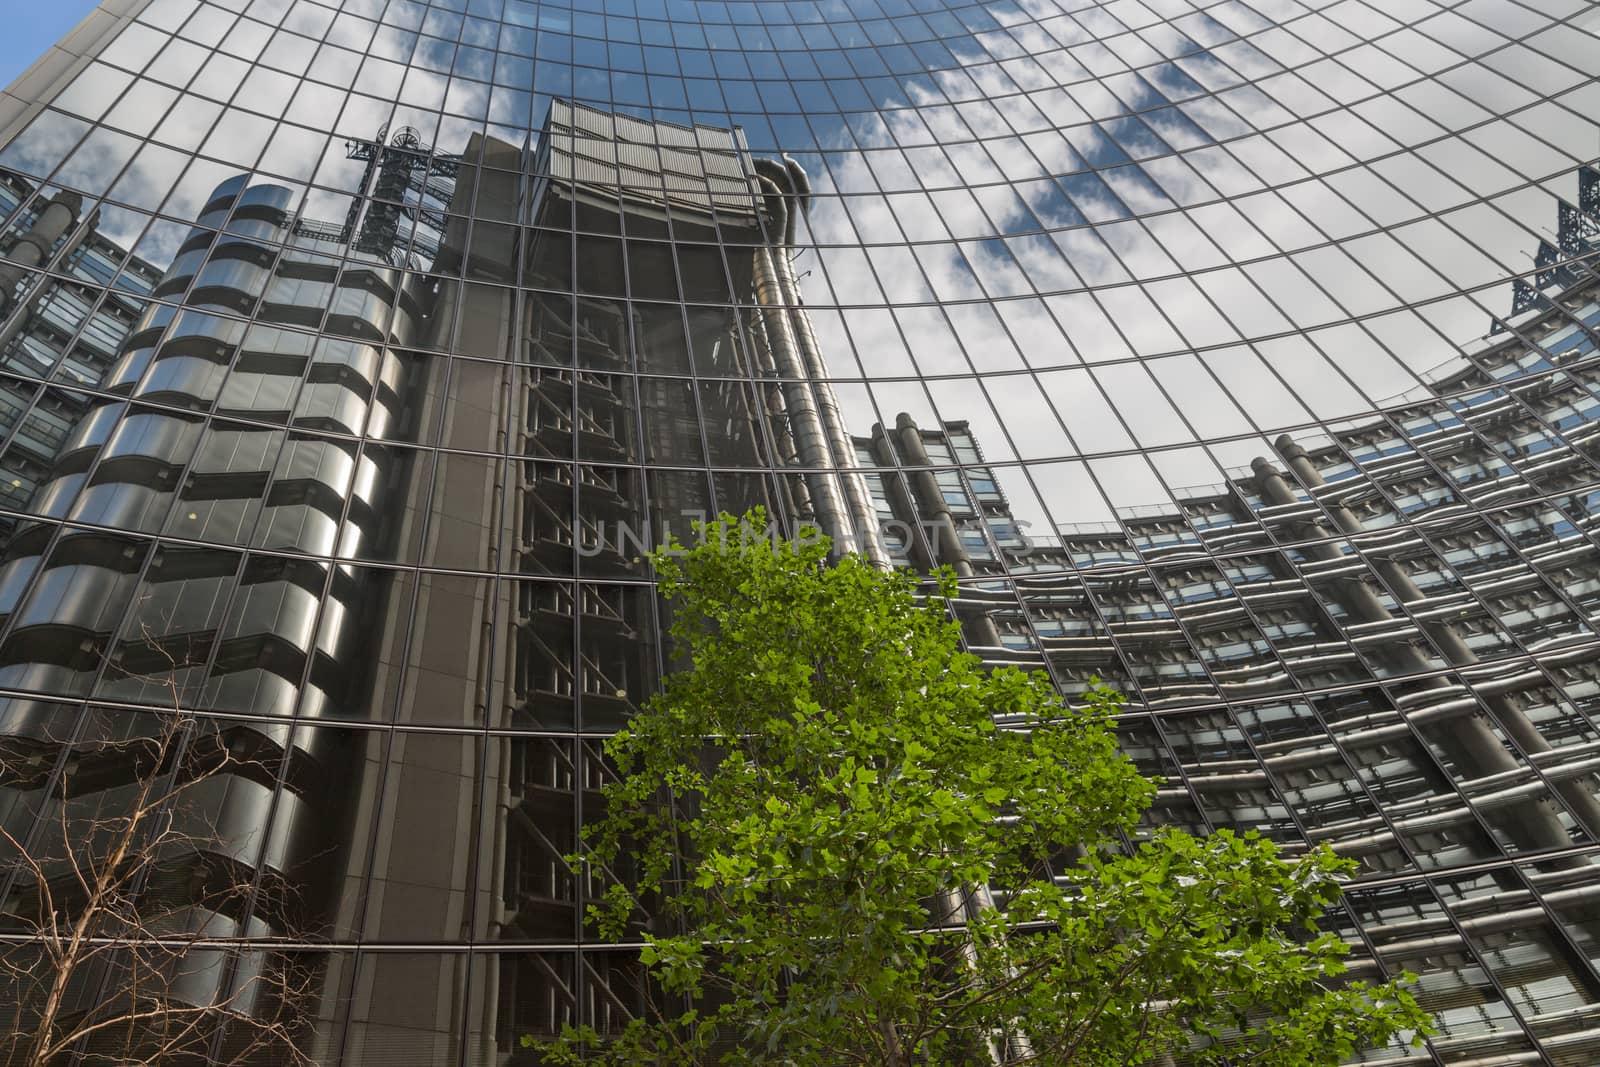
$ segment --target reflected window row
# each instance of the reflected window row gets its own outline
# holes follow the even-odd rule
[[[88,697],[161,707],[174,704],[236,715],[413,722],[419,725],[603,733],[616,730],[654,691],[658,671],[654,596],[647,585],[506,578],[337,566],[300,558],[242,554],[79,533],[59,539],[44,560],[13,552],[5,565],[0,620],[0,688],[44,700]]]
[[[783,485],[804,475],[773,461],[777,442],[759,417],[749,417],[743,433],[702,437],[708,413],[750,412],[745,394],[707,386],[698,409],[689,383],[646,382],[640,421],[632,394],[559,375],[534,377],[509,426],[502,405],[468,403],[475,380],[495,399],[502,375],[454,377],[459,399],[445,409],[437,444],[479,451],[437,451],[390,440],[375,423],[368,441],[330,434],[314,420],[289,428],[119,401],[107,402],[53,389],[1,386],[0,459],[12,482],[11,508],[42,517],[247,544],[264,508],[289,505],[340,523],[352,491],[360,501],[347,519],[360,527],[391,523],[400,507],[427,506],[432,485],[494,485],[467,514],[484,514],[483,529],[492,529],[509,481],[519,494],[546,494],[554,514],[567,515],[574,494],[593,502],[638,492],[644,461],[655,476],[673,482],[677,516],[712,501],[711,483],[723,511],[783,498]],[[1016,540],[1007,557],[1018,572],[1099,567],[1282,547],[1304,560],[1324,551],[1394,553],[1395,536],[1449,538],[1467,528],[1459,514],[1464,505],[1491,521],[1517,546],[1548,536],[1553,550],[1584,545],[1600,500],[1595,474],[1581,452],[1563,447],[1538,453],[1539,470],[1527,480],[1503,468],[1493,480],[1454,483],[1415,453],[1407,467],[1313,483],[1320,506],[1280,470],[1234,477],[1210,490],[1197,478],[1159,480],[1156,471],[1188,474],[1207,459],[1187,448],[1135,457],[926,469],[944,486],[936,510],[890,510],[882,517],[920,525],[946,511],[959,529],[988,524],[996,538]],[[901,476],[870,470],[862,477],[881,495],[908,493]],[[195,512],[223,501],[233,518],[212,528]],[[325,555],[336,543],[318,536],[280,545]],[[517,435],[518,458],[507,459],[490,450],[506,431]],[[593,514],[636,525],[642,498],[624,512]],[[1347,462],[1338,450],[1322,450],[1317,457],[1325,469]],[[139,515],[121,511],[130,492],[144,501]],[[1257,440],[1256,458],[1270,467],[1277,459]],[[1262,495],[1264,485],[1292,498],[1283,504]],[[874,465],[894,465],[899,456],[872,457]],[[871,455],[872,438],[859,438],[857,447]]]
[[[325,375],[313,363],[291,426],[236,420],[228,403],[209,419],[193,411],[8,382],[0,452],[12,483],[11,505],[42,516],[232,541],[244,540],[266,506],[291,505],[339,524],[352,490],[360,501],[348,519],[359,527],[387,523],[400,500],[427,501],[435,467],[450,485],[518,483],[517,493],[550,493],[554,514],[568,514],[573,493],[595,501],[617,492],[616,478],[638,485],[640,461],[653,464],[657,476],[693,488],[676,492],[687,509],[710,500],[705,473],[687,468],[711,465],[721,507],[736,511],[783,496],[782,449],[755,396],[735,383],[702,383],[698,394],[689,381],[633,380],[536,371],[516,377],[510,406],[504,402],[505,375],[491,363],[451,368],[451,401],[414,419],[430,443],[478,452],[418,450],[398,442],[408,433],[392,388],[364,410],[360,379],[337,357]],[[1221,474],[1206,453],[1183,447],[1136,456],[1017,465],[987,448],[961,456],[910,456],[877,443],[885,436],[857,438],[858,456],[873,486],[888,477],[869,468],[928,467],[945,486],[935,511],[884,515],[918,524],[941,509],[970,524],[1018,531],[1011,565],[1022,570],[1101,567],[1181,555],[1227,554],[1274,545],[1295,548],[1300,559],[1366,542],[1375,550],[1409,527],[1446,538],[1460,528],[1459,509],[1466,504],[1490,518],[1519,546],[1547,536],[1555,557],[1584,543],[1600,494],[1591,462],[1594,434],[1530,450],[1527,441],[1549,443],[1548,431],[1534,420],[1503,440],[1520,476],[1487,444],[1463,451],[1460,432],[1446,434],[1443,449],[1427,437],[1393,438],[1393,424],[1368,422],[1309,454],[1284,437],[1274,451],[1250,441],[1254,466],[1209,490],[1198,473]],[[222,394],[274,384],[280,399],[299,383],[235,370]],[[235,511],[211,533],[195,510],[221,501]],[[506,492],[495,487],[469,513],[492,516]],[[282,546],[327,553],[335,542],[315,537]],[[496,446],[507,431],[516,434],[516,460],[502,459]],[[895,477],[874,490],[887,499],[906,485]],[[141,517],[124,512],[128,493],[143,500]],[[965,421],[935,433],[972,432]],[[726,429],[706,437],[712,417]]]
[[[472,644],[497,640],[517,649],[507,685],[508,724],[553,730],[569,726],[575,654],[596,729],[614,728],[646,693],[653,662],[645,636],[654,631],[641,542],[621,523],[610,545],[603,524],[539,516],[539,498],[524,500],[518,535],[501,541],[464,528],[447,490],[424,540],[423,566],[460,568],[509,561],[506,577],[360,567],[263,552],[249,554],[73,529],[27,526],[16,531],[0,577],[3,685],[40,692],[160,701],[160,680],[182,667],[184,696],[227,711],[290,714],[298,685],[310,686],[301,714],[341,715],[334,694],[365,682],[373,630],[395,631],[383,662],[444,663],[460,698],[489,682]],[[1106,677],[1145,706],[1162,708],[1372,685],[1386,678],[1414,698],[1415,714],[1472,714],[1481,702],[1442,675],[1454,666],[1483,694],[1502,693],[1506,677],[1526,687],[1540,670],[1575,673],[1561,684],[1575,694],[1591,687],[1596,640],[1586,620],[1600,603],[1600,579],[1579,560],[1552,578],[1570,585],[1544,585],[1531,571],[1515,582],[1464,583],[1400,602],[1418,584],[1379,567],[1334,572],[1259,556],[1153,570],[1150,577],[1019,579],[1020,598],[975,591],[961,607],[969,639],[987,656],[1051,671],[1068,694]],[[601,595],[560,579],[572,575],[632,580]],[[621,642],[607,654],[572,650],[572,633],[581,641]],[[438,700],[447,722],[461,700]],[[416,588],[457,590],[427,599]],[[1502,713],[1523,723],[1526,712],[1513,707]]]
[[[538,230],[525,252],[516,252],[517,230],[480,222],[464,257],[469,282],[352,264],[297,247],[278,254],[260,242],[194,229],[155,292],[168,298],[189,291],[191,301],[275,321],[374,339],[402,330],[411,336],[430,305],[444,304],[446,313],[464,303],[514,299],[493,280],[516,280],[494,264],[523,263],[528,284],[573,284],[594,311],[627,292],[645,299],[746,300],[744,258],[729,248],[726,265],[714,246],[669,246],[637,241],[622,242],[597,236],[576,239]],[[1088,293],[1001,300],[993,305],[951,304],[945,312],[901,305],[894,311],[814,307],[812,313],[831,350],[871,352],[863,367],[870,374],[952,373],[969,369],[950,340],[952,324],[987,370],[1021,366],[1019,348],[1032,365],[1116,361],[1193,348],[1227,357],[1239,337],[1272,334],[1292,326],[1278,308],[1309,308],[1313,282],[1297,273],[1302,291],[1284,291],[1282,279],[1267,287],[1278,295],[1268,300],[1246,272],[1223,268],[1143,286],[1118,285]],[[1476,337],[1493,310],[1458,295],[1420,307],[1426,321],[1410,313],[1360,327],[1328,324],[1305,339],[1282,337],[1256,345],[1273,366],[1256,385],[1271,392],[1281,376],[1297,375],[1302,395],[1322,398],[1317,414],[1324,418],[1364,408],[1411,383],[1454,344]],[[833,263],[812,284],[849,282],[858,295],[876,288],[867,253],[824,248],[820,261]],[[498,356],[508,340],[461,330],[453,337],[449,314],[423,325],[434,346],[446,339],[467,355]],[[649,337],[666,369],[685,369],[677,329]],[[904,349],[913,328],[931,327],[946,343],[920,346],[916,365]],[[137,254],[125,270],[135,291],[149,291],[149,266]],[[1341,368],[1353,357],[1354,389],[1323,362],[1323,353],[1337,354]],[[943,264],[960,267],[973,287],[978,283],[960,256]],[[561,298],[553,294],[531,298],[556,308]],[[1443,343],[1427,344],[1429,329],[1444,332]],[[1410,365],[1395,360],[1389,352],[1407,352]],[[1248,379],[1232,391],[1249,397]],[[641,305],[660,318],[672,311]],[[1277,407],[1278,396],[1270,395],[1263,406]],[[1319,318],[1337,323],[1338,310]],[[714,315],[709,305],[693,314]]]
[[[953,332],[942,355],[934,328],[949,329],[941,318],[905,316],[921,326],[919,352],[927,361],[948,360],[945,376],[909,380],[829,381],[853,430],[867,431],[885,415],[913,411],[927,424],[963,422],[975,429],[989,458],[1002,462],[1139,452],[1150,455],[1168,478],[1169,450],[1209,441],[1226,468],[1247,467],[1259,433],[1283,430],[1324,441],[1330,426],[1343,448],[1318,460],[1330,483],[1432,465],[1464,491],[1518,468],[1543,485],[1557,457],[1591,454],[1599,377],[1589,335],[1571,362],[1549,363],[1496,381],[1488,358],[1440,383],[1438,399],[1379,409],[1347,386],[1344,399],[1328,399],[1344,380],[1332,366],[1311,364],[1314,348],[1270,346],[1031,373],[1024,369],[974,377]],[[689,344],[678,307],[595,305],[533,295],[523,302],[531,327],[524,351],[535,358],[513,365],[457,352],[451,359],[259,322],[253,327],[212,311],[149,305],[136,333],[128,317],[142,306],[75,288],[46,294],[46,318],[4,348],[0,367],[13,393],[32,393],[31,381],[48,380],[52,397],[87,405],[93,397],[218,413],[244,423],[297,422],[307,431],[433,442],[439,434],[414,396],[420,384],[509,382],[513,389],[545,390],[563,407],[576,402],[560,389],[577,381],[609,385],[624,406],[673,420],[677,393],[699,391],[702,408],[716,410],[772,387],[742,355],[750,349],[740,319],[724,309],[688,307]],[[361,403],[340,419],[311,418],[318,385],[341,388]],[[840,321],[812,315],[831,352],[880,351],[870,336],[834,335]],[[1006,340],[996,317],[963,322],[968,346]],[[1222,480],[1215,466],[1170,481],[1175,490]],[[593,327],[618,314],[616,336],[602,347]],[[573,338],[569,317],[589,314],[584,336]],[[1332,352],[1334,340],[1362,340],[1354,333],[1323,335]],[[381,421],[368,415],[374,405],[392,409]],[[585,359],[573,368],[574,340]],[[464,437],[446,446],[472,447]]]
[[[571,876],[561,861],[585,823],[600,816],[600,787],[613,775],[603,758],[603,738],[348,728],[326,720],[204,719],[196,727],[242,755],[218,768],[203,762],[190,772],[250,784],[232,792],[206,792],[201,803],[241,862],[313,887],[315,919],[278,934],[292,939],[451,942],[469,907],[475,878],[480,895],[505,891],[509,910],[480,905],[471,939],[569,942],[592,939],[594,931],[579,926],[580,905],[598,891]],[[1199,832],[1258,829],[1294,854],[1321,843],[1359,861],[1355,885],[1405,872],[1485,863],[1550,846],[1568,855],[1592,849],[1594,783],[1571,746],[1594,739],[1586,717],[1566,707],[1541,723],[1566,748],[1496,785],[1458,779],[1458,789],[1446,777],[1462,770],[1460,740],[1443,721],[1412,729],[1369,699],[1337,696],[1125,719],[1120,729],[1126,751],[1144,771],[1166,779],[1140,835],[1167,824]],[[70,761],[85,767],[114,756],[106,730],[123,739],[117,744],[156,743],[159,712],[6,698],[14,725],[4,743],[29,751],[40,770],[33,779],[12,784],[19,802],[10,810],[7,829],[24,837],[60,818],[60,790],[52,784]],[[83,809],[129,784],[108,764],[94,786],[65,803]],[[475,872],[472,839],[508,844],[509,852]],[[98,742],[65,744],[60,738],[91,719]],[[295,798],[270,814],[249,809],[271,803],[273,791]],[[435,896],[437,907],[417,907],[418,893]],[[254,833],[273,817],[282,820],[265,834]],[[1337,722],[1359,714],[1361,730]],[[451,857],[428,871],[427,856]],[[415,704],[403,697],[400,724]]]

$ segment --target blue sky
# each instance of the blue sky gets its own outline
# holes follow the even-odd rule
[[[94,7],[95,0],[11,0],[4,21],[4,32],[0,34],[0,87],[7,85],[52,44],[63,36]]]

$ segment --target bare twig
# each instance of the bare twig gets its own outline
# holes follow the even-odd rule
[[[182,707],[178,658],[146,632],[145,645],[166,659],[171,670],[150,681],[163,690],[171,705],[112,722],[93,709],[80,713],[90,724],[64,739],[9,739],[0,753],[0,783],[37,780],[40,753],[53,756],[57,769],[38,790],[33,832],[3,829],[3,872],[13,877],[14,890],[0,905],[0,922],[23,936],[0,944],[0,995],[16,1005],[10,1035],[0,1038],[0,1060],[18,1067],[49,1067],[64,1063],[160,1064],[195,1061],[225,1065],[267,1063],[311,1067],[299,1044],[303,1007],[313,990],[313,978],[284,954],[242,939],[219,938],[219,928],[243,922],[255,889],[253,875],[226,858],[231,846],[204,808],[207,785],[236,776],[272,776],[276,770],[231,749],[218,724]]]

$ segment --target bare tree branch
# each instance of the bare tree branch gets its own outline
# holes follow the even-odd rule
[[[166,675],[145,680],[166,692],[168,707],[97,722],[98,708],[79,712],[92,728],[41,739],[47,752],[54,746],[57,773],[43,775],[32,831],[0,827],[14,889],[0,905],[0,922],[14,934],[0,942],[0,993],[15,1004],[10,1035],[0,1038],[0,1059],[17,1067],[47,1067],[67,1063],[162,1064],[194,1059],[225,1066],[264,1063],[311,1067],[313,1062],[300,1048],[302,1024],[316,978],[267,940],[218,935],[247,920],[249,903],[258,895],[254,872],[227,858],[234,847],[205,811],[206,787],[234,776],[273,777],[276,768],[231,748],[217,723],[183,707],[178,658],[145,631],[145,643],[168,662]],[[0,749],[0,781],[37,780],[37,741],[18,741]],[[273,893],[286,890],[275,878]]]

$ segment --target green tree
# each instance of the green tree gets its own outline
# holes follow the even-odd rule
[[[620,773],[576,863],[634,872],[591,911],[606,937],[644,939],[641,960],[656,992],[647,1011],[618,1034],[571,1028],[552,1043],[525,1037],[556,1063],[876,1065],[1015,1063],[1104,1067],[1172,1061],[1303,1067],[1334,1064],[1359,1047],[1426,1032],[1426,1017],[1404,987],[1339,981],[1347,945],[1316,927],[1350,865],[1323,849],[1288,863],[1269,840],[1221,832],[1200,839],[1169,828],[1125,847],[1155,788],[1118,750],[1113,727],[1121,697],[1101,687],[1069,707],[1042,674],[984,667],[961,648],[947,602],[957,594],[951,574],[936,575],[932,596],[909,573],[880,573],[853,557],[829,566],[825,541],[773,542],[759,512],[704,525],[698,547],[657,552],[653,560],[674,616],[672,636],[691,661],[608,747]]]

